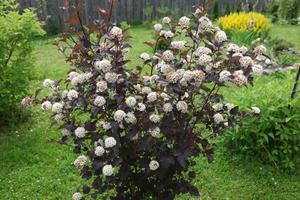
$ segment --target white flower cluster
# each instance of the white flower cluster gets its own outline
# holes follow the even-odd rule
[[[172,112],[173,108],[172,104],[170,103],[165,103],[163,106],[163,110],[165,113],[169,113]]]
[[[261,112],[260,108],[256,107],[252,107],[252,111],[254,114],[258,114],[257,115],[261,113]]]
[[[150,92],[147,96],[148,103],[149,102],[153,102],[157,100],[157,93],[155,92]]]
[[[188,27],[190,23],[190,18],[189,18],[185,16],[184,16],[179,19],[179,23],[178,23],[181,27],[182,28],[188,28]]]
[[[106,103],[106,101],[104,97],[102,96],[97,96],[94,101],[94,105],[100,107],[104,106]]]
[[[81,193],[77,192],[72,195],[72,200],[80,200],[84,197],[83,196]]]
[[[43,83],[44,86],[47,87],[54,88],[56,84],[54,83],[56,82],[50,79],[45,79]]]
[[[218,31],[217,32],[215,36],[215,40],[220,43],[227,41],[227,36],[225,32],[220,30]]]
[[[211,64],[212,60],[211,56],[204,54],[200,56],[199,59],[199,64],[205,66]]]
[[[219,80],[221,82],[227,82],[232,78],[230,78],[232,74],[228,71],[227,70],[223,70],[223,72],[222,70],[219,76],[220,77]]]
[[[152,160],[149,164],[149,167],[151,171],[155,171],[159,168],[159,164],[156,160]]]
[[[113,169],[112,165],[106,165],[102,168],[102,172],[104,176],[112,176],[113,174]]]
[[[113,72],[109,72],[105,74],[105,80],[109,83],[116,83],[118,79],[118,74],[117,74]]]
[[[73,75],[71,80],[70,78],[71,81],[71,84],[75,86],[78,86],[76,85],[84,83],[86,82],[90,80],[90,79],[93,75],[92,73],[88,72],[89,73],[77,74],[77,76],[75,76],[75,72]]]
[[[101,93],[107,90],[108,87],[107,82],[103,81],[101,81],[97,83],[96,86],[97,87],[96,92],[100,92]]]
[[[41,105],[41,109],[44,110],[50,110],[52,107],[52,103],[49,101],[44,101]]]
[[[76,168],[81,169],[82,169],[84,165],[85,165],[87,161],[87,157],[83,155],[79,156],[74,162],[75,163],[73,163]]]
[[[154,123],[159,123],[160,121],[160,116],[156,114],[151,114],[149,117],[150,121],[152,121]]]
[[[161,24],[155,24],[154,27],[155,31],[159,32],[159,30],[160,32],[162,28],[163,28]]]
[[[126,113],[122,110],[117,110],[114,114],[114,120],[118,122],[122,122],[125,117],[126,117]]]
[[[176,106],[177,110],[183,113],[187,113],[188,111],[188,104],[184,101],[180,101],[178,102],[177,102]]]
[[[60,103],[57,102],[53,104],[52,107],[52,112],[57,114],[62,112],[63,110],[63,105],[64,104]]]
[[[251,57],[247,56],[242,56],[244,57],[241,57],[239,61],[241,66],[244,68],[248,68],[248,67],[253,65],[253,61]]]
[[[95,155],[100,157],[104,155],[105,151],[105,149],[101,146],[97,146],[95,150]]]
[[[70,90],[67,94],[68,99],[71,100],[79,98],[78,97],[78,92],[75,90]]]
[[[265,46],[261,45],[260,45],[256,47],[253,52],[257,54],[258,55],[266,54],[267,52],[267,50]]]
[[[116,39],[121,40],[123,36],[123,32],[122,29],[119,28],[115,26],[115,27],[112,28],[109,34],[109,38],[112,39]]]
[[[149,54],[147,53],[143,53],[140,55],[140,59],[141,58],[145,61],[150,60],[151,59]]]
[[[224,122],[224,118],[222,114],[218,113],[216,113],[213,117],[216,124],[220,124],[220,123]]]
[[[160,33],[160,36],[162,36],[166,38],[167,39],[174,37],[174,33],[171,31],[166,31],[162,30]]]
[[[165,62],[169,62],[173,60],[174,59],[174,55],[173,55],[172,51],[168,50],[164,52],[163,53],[161,57]]]
[[[253,74],[256,75],[261,76],[262,75],[264,71],[262,66],[257,64],[254,64],[252,68]]]
[[[75,131],[75,135],[79,138],[84,138],[87,132],[84,127],[78,127]]]
[[[133,108],[136,104],[137,102],[135,98],[133,97],[128,97],[125,102],[126,102],[126,105],[131,108]]]
[[[105,144],[105,148],[111,148],[115,146],[116,146],[117,142],[114,137],[107,137],[104,142]]]
[[[162,23],[165,24],[169,24],[171,21],[172,20],[168,17],[164,17],[162,20]]]
[[[136,124],[137,120],[133,112],[130,112],[126,114],[125,121],[129,124]]]
[[[203,16],[203,18],[202,16],[199,20],[199,25],[198,29],[201,31],[203,31],[211,29],[213,27],[212,23],[208,18]]]
[[[152,137],[157,138],[161,138],[162,136],[160,132],[160,128],[158,127],[153,128],[155,129],[150,129],[149,132]]]
[[[100,61],[96,61],[94,65],[96,70],[101,71],[104,73],[106,73],[110,71],[112,67],[111,64],[112,63],[108,60],[104,59]]]
[[[186,41],[175,41],[171,42],[171,48],[181,50],[185,48]]]
[[[206,47],[200,47],[196,49],[193,53],[193,55],[197,56],[198,57],[202,56],[203,55],[208,55],[212,54],[212,53],[211,49],[210,49]]]

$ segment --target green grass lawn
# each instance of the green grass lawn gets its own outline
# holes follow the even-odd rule
[[[33,118],[26,123],[20,124],[1,133],[0,134],[0,199],[7,200],[32,199],[42,200],[55,199],[59,200],[70,199],[72,194],[81,183],[78,171],[72,167],[72,163],[76,156],[72,152],[72,147],[60,145],[52,141],[60,138],[61,133],[50,125],[49,114],[40,112],[38,108],[32,108]],[[221,146],[216,152],[216,158],[214,163],[210,164],[203,158],[197,158],[197,177],[194,183],[201,191],[202,199],[241,199],[250,200],[254,199],[261,200],[293,200],[300,199],[300,174],[299,170],[291,174],[284,173],[271,166],[266,166],[256,162],[248,162],[226,153]],[[226,98],[243,105],[255,104],[254,98],[265,98],[275,95],[287,96],[293,83],[294,73],[286,73],[283,78],[279,78],[275,75],[256,79],[254,88],[232,90],[225,92]],[[64,62],[64,58],[56,51],[55,47],[51,45],[53,37],[36,41],[37,54],[36,77],[31,86],[32,90],[36,87],[41,85],[44,78],[59,79],[64,78],[69,66]],[[135,47],[127,57],[134,62],[129,67],[133,67],[140,63],[138,55],[144,51],[151,52],[142,42],[152,39],[148,29],[141,27],[136,27],[132,30],[133,38],[131,44]],[[296,39],[300,34],[299,27],[292,32],[289,27],[285,28],[278,26],[272,28],[272,34],[288,38],[300,48],[300,41]],[[195,199],[187,196],[177,198],[182,200]]]

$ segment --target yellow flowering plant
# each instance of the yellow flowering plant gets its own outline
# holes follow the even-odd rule
[[[253,32],[258,35],[259,35],[264,32],[268,32],[269,28],[270,29],[271,25],[270,21],[262,14],[255,12],[240,12],[238,13],[232,13],[223,17],[219,18],[218,22],[221,27],[227,31],[232,31],[243,32],[248,31]]]

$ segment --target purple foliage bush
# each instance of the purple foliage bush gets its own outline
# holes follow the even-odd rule
[[[212,162],[213,149],[209,139],[222,134],[226,128],[231,127],[245,115],[237,106],[225,102],[220,92],[222,88],[235,85],[242,86],[252,83],[252,75],[261,73],[261,66],[254,65],[253,60],[257,55],[265,53],[265,48],[260,46],[252,51],[228,42],[226,34],[212,24],[199,7],[191,18],[183,17],[176,23],[167,17],[154,27],[157,32],[157,40],[166,40],[171,44],[169,50],[161,52],[155,48],[155,43],[145,42],[155,50],[153,57],[145,53],[140,56],[145,65],[129,71],[126,66],[131,63],[125,56],[131,47],[127,42],[130,37],[127,33],[110,22],[110,10],[100,10],[106,18],[99,20],[88,26],[82,26],[79,7],[73,7],[69,21],[72,25],[55,44],[65,55],[68,62],[73,66],[64,84],[48,79],[44,81],[44,86],[52,88],[53,93],[45,98],[42,104],[42,110],[52,110],[55,123],[61,128],[63,135],[61,142],[65,143],[72,139],[74,143],[74,153],[79,155],[74,164],[87,184],[73,194],[73,200],[79,200],[89,196],[93,198],[114,189],[109,198],[120,200],[153,198],[166,200],[175,198],[176,194],[185,193],[199,195],[198,190],[190,183],[196,174],[189,168],[195,164],[194,157],[203,154]],[[254,108],[255,115],[259,113],[259,108]]]

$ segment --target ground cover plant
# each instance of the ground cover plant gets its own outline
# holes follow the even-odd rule
[[[68,74],[66,90],[59,82],[48,79],[44,80],[44,86],[52,89],[52,94],[45,99],[41,106],[42,110],[52,110],[54,121],[62,130],[63,136],[61,142],[66,143],[71,138],[75,145],[73,152],[81,155],[74,161],[74,166],[80,170],[82,178],[90,180],[71,197],[75,200],[88,196],[95,197],[113,189],[114,194],[107,194],[113,199],[143,199],[151,197],[159,199],[174,199],[177,194],[184,193],[198,195],[198,190],[190,182],[195,176],[195,172],[187,170],[196,163],[191,158],[203,153],[211,162],[213,151],[208,139],[223,134],[225,127],[231,127],[247,113],[239,111],[238,107],[229,103],[223,105],[223,97],[218,92],[223,87],[232,85],[243,86],[251,83],[253,74],[261,75],[262,67],[254,64],[253,59],[257,56],[266,53],[266,47],[258,46],[252,51],[228,42],[226,34],[217,27],[214,27],[201,8],[197,9],[192,18],[183,17],[176,23],[172,23],[170,18],[166,17],[161,21],[164,25],[156,24],[154,28],[158,33],[158,37],[171,41],[170,49],[162,52],[156,50],[155,43],[145,42],[156,52],[154,56],[144,53],[140,56],[144,61],[143,67],[137,67],[136,71],[129,71],[125,65],[131,62],[124,57],[130,46],[127,42],[129,36],[121,29],[109,23],[111,10],[100,10],[107,18],[84,28],[81,22],[79,7],[70,7],[70,17],[68,21],[76,27],[69,28],[55,44],[73,67]],[[173,40],[175,36],[182,35],[193,43]],[[141,76],[144,67],[149,67],[150,74]],[[259,115],[259,108],[253,106],[252,114]],[[111,9],[114,4],[112,0]]]

